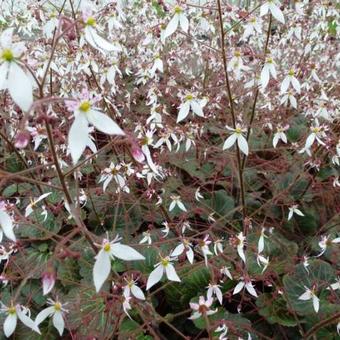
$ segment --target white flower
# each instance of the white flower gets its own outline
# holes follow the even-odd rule
[[[141,300],[145,300],[145,296],[142,290],[136,284],[137,280],[133,280],[133,278],[129,280],[125,279],[128,285],[124,286],[123,291],[124,297],[127,298],[131,296],[131,294],[136,298]]]
[[[37,327],[48,317],[52,317],[53,326],[57,329],[60,335],[61,336],[62,336],[65,326],[64,317],[64,313],[68,311],[64,309],[62,304],[58,301],[53,301],[52,299],[48,299],[48,304],[52,305],[42,310],[37,316],[35,320],[35,323]]]
[[[235,287],[233,293],[233,295],[238,294],[243,288],[247,288],[246,289],[252,296],[256,297],[258,296],[252,284],[251,280],[247,279],[245,279],[242,277],[241,276],[240,281]]]
[[[91,46],[104,54],[107,52],[118,52],[122,51],[121,47],[113,44],[109,42],[100,36],[97,32],[95,28],[96,24],[96,19],[90,14],[92,14],[92,10],[90,8],[86,8],[83,12],[83,18],[85,25],[84,34],[85,32],[85,38],[86,40]]]
[[[204,198],[203,196],[200,192],[200,188],[198,187],[195,192],[195,198],[197,201],[201,201],[199,200]]]
[[[198,245],[202,253],[205,260],[205,265],[208,266],[208,255],[212,255],[214,254],[210,251],[209,246],[211,243],[211,241],[209,239],[209,235],[205,235],[204,239],[199,241],[199,243]]]
[[[9,239],[14,242],[16,242],[16,237],[13,231],[13,227],[14,228],[12,220],[8,213],[0,209],[0,242],[2,242],[3,236],[4,235]]]
[[[317,255],[320,256],[324,254],[324,253],[327,249],[327,247],[333,243],[334,244],[340,243],[340,237],[336,238],[331,241],[329,240],[329,236],[330,235],[326,236],[325,235],[321,237],[321,241],[318,244],[321,249],[321,253]]]
[[[257,33],[261,33],[262,23],[263,22],[255,17],[251,17],[247,22],[246,26],[245,26],[243,35],[242,36],[242,40],[246,40],[248,37]]]
[[[188,260],[192,265],[194,261],[194,253],[192,249],[192,245],[188,240],[184,239],[183,239],[181,243],[174,249],[170,255],[172,257],[177,257],[179,256],[185,251],[186,256]]]
[[[78,161],[89,142],[89,132],[88,127],[90,123],[97,129],[102,132],[109,135],[126,135],[115,122],[97,109],[93,107],[94,101],[91,101],[89,93],[85,90],[81,94],[79,101],[67,101],[68,108],[74,112],[75,118],[70,129],[68,137],[68,141],[72,159],[74,164]]]
[[[280,4],[278,1],[274,0],[267,0],[267,1],[263,3],[260,9],[260,15],[261,17],[267,14],[269,10],[275,19],[284,24],[285,22],[284,16],[281,10],[280,9]]]
[[[55,272],[47,271],[42,274],[42,281],[43,291],[43,295],[47,295],[53,288],[55,284],[56,278]]]
[[[127,193],[131,192],[126,182],[126,180],[123,175],[118,172],[121,170],[121,165],[116,165],[112,162],[111,161],[109,168],[105,168],[103,171],[101,176],[99,180],[99,183],[103,183],[103,189],[104,193],[112,179],[114,179],[117,185],[117,188],[116,193],[120,192],[120,190],[122,190]]]
[[[228,149],[234,145],[236,141],[238,146],[242,152],[247,156],[249,152],[248,143],[246,139],[243,135],[243,133],[247,132],[247,130],[242,128],[239,124],[237,124],[235,129],[227,126],[226,127],[228,130],[233,132],[225,141],[223,146],[223,150]]]
[[[284,143],[286,144],[287,143],[287,139],[286,135],[284,131],[285,131],[290,127],[287,125],[284,127],[278,126],[277,129],[276,133],[274,134],[273,141],[273,145],[275,149],[277,145],[280,140]]]
[[[303,262],[303,265],[306,271],[309,273],[308,266],[310,265],[309,263],[309,259],[308,257],[304,255],[302,258]]]
[[[157,175],[159,175],[159,172],[156,165],[154,163],[152,159],[151,153],[149,147],[149,145],[152,145],[153,141],[153,137],[154,131],[152,130],[150,130],[145,133],[145,136],[143,136],[141,144],[142,144],[142,151],[146,158],[147,162],[147,163],[152,171]]]
[[[208,300],[212,300],[212,297],[215,295],[220,304],[222,305],[223,301],[223,296],[222,292],[220,288],[222,286],[215,284],[211,284],[209,283],[207,294],[207,298]]]
[[[180,196],[176,195],[172,195],[169,197],[173,200],[172,201],[169,207],[169,212],[171,212],[177,205],[179,209],[185,212],[187,211],[187,210],[181,200]]]
[[[203,315],[211,315],[217,312],[217,308],[214,310],[210,310],[210,308],[213,302],[213,300],[212,298],[205,300],[204,296],[200,296],[199,298],[199,302],[198,303],[194,303],[190,302],[189,304],[191,309],[193,309],[194,312],[189,319],[194,320],[199,318]]]
[[[299,300],[307,301],[312,299],[314,309],[317,314],[319,310],[319,299],[316,294],[315,289],[316,288],[309,289],[309,288],[305,286],[306,291],[300,296],[299,295]]]
[[[111,270],[111,258],[113,261],[116,257],[122,260],[128,261],[139,260],[143,260],[146,258],[131,247],[120,243],[121,238],[117,235],[114,240],[110,242],[109,240],[104,239],[100,250],[96,256],[96,261],[93,270],[93,278],[97,293],[98,292],[109,275]]]
[[[23,70],[19,65],[18,62],[19,57],[24,53],[25,47],[23,43],[12,43],[13,28],[8,28],[1,34],[0,41],[1,46],[0,49],[0,90],[8,89],[13,101],[24,111],[28,111],[33,103],[33,88],[31,79]]]
[[[277,75],[275,67],[275,64],[271,56],[267,56],[266,60],[261,72],[261,76],[260,78],[263,91],[267,86],[269,82],[270,78],[270,76],[271,74],[273,78],[276,79]]]
[[[228,72],[233,71],[235,74],[236,79],[240,79],[242,71],[247,71],[250,69],[249,67],[244,65],[243,62],[241,55],[242,54],[238,51],[236,51],[235,50],[234,55],[229,62],[227,68]]]
[[[169,281],[181,282],[181,280],[177,274],[173,265],[170,258],[168,256],[164,258],[161,257],[161,261],[155,265],[155,268],[150,274],[147,281],[147,285],[146,290],[148,290],[160,281],[165,273]]]
[[[34,208],[36,207],[37,203],[41,201],[50,195],[53,192],[48,192],[38,197],[37,199],[33,200],[31,198],[31,203],[27,205],[26,209],[25,210],[25,217],[27,217],[32,213]]]
[[[243,232],[240,232],[237,236],[237,250],[238,254],[244,263],[246,263],[245,252],[244,254],[244,249],[246,238],[243,234]]]
[[[158,56],[157,56],[154,61],[154,63],[151,69],[150,70],[150,76],[153,77],[155,76],[157,70],[162,73],[163,73],[163,63],[162,59]]]
[[[215,255],[218,255],[219,253],[223,253],[223,239],[219,239],[215,241],[214,242],[214,251]]]
[[[191,109],[193,113],[200,117],[204,117],[204,114],[202,108],[205,106],[206,102],[198,99],[194,99],[193,95],[190,94],[186,95],[184,103],[180,104],[179,111],[177,119],[177,123],[178,123],[186,118],[189,113],[190,109]]]
[[[164,225],[164,229],[161,229],[161,231],[164,235],[161,237],[165,238],[167,237],[170,231],[170,226],[169,228],[168,222],[164,221],[166,222],[161,223]]]
[[[18,304],[15,306],[11,305],[13,306],[8,307],[4,305],[1,302],[1,311],[2,313],[6,313],[7,315],[6,319],[4,320],[3,327],[4,333],[6,337],[10,337],[14,332],[16,328],[18,319],[26,326],[38,333],[41,334],[39,329],[32,319],[29,317],[30,313],[29,309],[25,307]]]
[[[286,94],[284,94],[280,102],[280,103],[288,106],[290,104],[293,108],[297,109],[297,101],[292,92],[292,91],[289,90]]]
[[[229,270],[229,267],[224,266],[224,268],[223,266],[220,270],[220,273],[226,276],[231,280],[233,280],[232,276]]]
[[[326,137],[323,126],[320,126],[318,120],[316,119],[315,121],[315,125],[310,128],[311,132],[307,138],[306,141],[304,149],[310,149],[313,144],[315,141],[316,140],[319,144],[324,146],[325,144],[321,139],[321,138]]]
[[[219,326],[215,329],[215,332],[220,333],[222,334],[220,334],[218,339],[221,340],[227,340],[228,327],[224,324]]]
[[[168,24],[164,32],[164,36],[163,38],[164,40],[174,33],[177,29],[179,25],[185,33],[187,33],[189,28],[189,22],[183,11],[181,7],[177,6],[175,6],[174,11],[175,13],[173,17]]]
[[[289,87],[291,83],[293,87],[299,94],[301,91],[301,87],[299,82],[295,76],[295,71],[292,69],[290,69],[287,76],[286,76],[281,84],[281,86],[280,90],[282,94],[286,92],[287,92],[288,89]]]
[[[262,272],[263,273],[267,268],[269,264],[269,257],[265,257],[260,254],[258,254],[257,257],[257,264],[260,266],[264,265]]]
[[[304,214],[298,209],[298,205],[291,205],[293,206],[289,207],[288,220],[288,221],[292,218],[294,213],[300,216],[304,216]]]
[[[149,231],[144,232],[142,233],[143,237],[139,243],[139,244],[148,243],[150,245],[152,244],[152,240],[151,235]]]
[[[131,297],[129,296],[124,296],[123,304],[122,305],[124,313],[131,319],[132,319],[131,316],[130,316],[128,311],[132,309],[131,305],[130,304]]]

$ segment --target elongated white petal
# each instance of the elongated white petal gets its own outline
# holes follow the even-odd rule
[[[167,278],[172,281],[179,282],[181,282],[181,280],[177,274],[173,265],[169,263],[165,268]]]
[[[111,252],[114,256],[118,258],[126,261],[139,260],[144,260],[145,258],[144,256],[131,247],[129,246],[118,243],[114,243],[116,244],[111,245]]]
[[[269,82],[269,69],[267,65],[265,65],[262,70],[261,73],[261,77],[260,77],[263,90],[264,89],[266,88]]]
[[[165,30],[164,35],[164,39],[165,39],[171,35],[175,32],[178,26],[179,22],[180,19],[178,14],[175,14],[168,24]]]
[[[177,123],[178,123],[186,118],[189,112],[190,108],[190,102],[186,102],[182,104],[181,104],[177,119]]]
[[[146,158],[147,163],[152,171],[156,174],[159,175],[159,173],[156,166],[153,161],[152,158],[149,148],[147,145],[143,145],[142,147],[142,151],[144,154]]]
[[[289,86],[290,82],[290,79],[287,75],[287,78],[286,76],[281,84],[281,88],[280,89],[281,93],[285,93],[287,90]]]
[[[85,28],[85,38],[88,43],[93,47],[98,50],[102,52],[104,51],[111,52],[115,51],[118,52],[122,49],[109,42],[100,36],[93,27],[87,26]]]
[[[5,212],[0,210],[0,225],[2,230],[6,237],[14,242],[17,240],[13,231],[13,224],[10,216]]]
[[[225,141],[223,146],[223,150],[228,149],[235,144],[235,142],[237,138],[237,134],[233,133],[232,135],[228,137],[226,141]]]
[[[313,133],[311,134],[310,134],[306,140],[305,147],[307,149],[309,149],[313,144],[315,140],[315,134]]]
[[[33,320],[28,317],[21,309],[20,307],[17,307],[16,310],[17,315],[19,319],[23,324],[39,334],[41,334],[39,329],[38,327]]]
[[[12,46],[12,38],[14,30],[14,28],[9,28],[5,30],[1,33],[0,41],[2,48],[11,48]]]
[[[17,315],[15,314],[11,314],[7,316],[4,322],[3,327],[4,333],[6,337],[10,337],[12,335],[15,330],[17,323]]]
[[[146,290],[148,290],[156,284],[162,279],[164,268],[162,265],[158,265],[150,274],[148,278],[147,283]]]
[[[55,310],[53,306],[51,306],[44,309],[40,312],[39,311],[38,315],[36,316],[35,323],[38,327],[45,319],[49,317],[53,314]]]
[[[299,81],[294,77],[293,76],[291,81],[293,86],[295,90],[299,93],[301,92],[301,87]]]
[[[111,266],[110,255],[102,249],[103,250],[100,250],[96,257],[96,261],[93,270],[93,278],[96,290],[96,292],[99,292],[103,284],[108,277],[110,273],[111,269]]]
[[[275,149],[277,145],[280,138],[279,134],[277,132],[274,136],[273,141],[273,146]]]
[[[204,114],[201,106],[197,101],[193,100],[191,103],[191,107],[193,112],[197,115],[201,117],[204,117]]]
[[[261,253],[264,249],[264,239],[263,235],[261,235],[258,242],[258,253]]]
[[[237,246],[237,250],[238,254],[245,264],[246,262],[246,260],[244,252],[243,245],[241,246]]]
[[[309,290],[308,290],[299,297],[299,300],[303,300],[307,301],[305,300],[310,300],[311,298],[311,294]]]
[[[132,294],[137,298],[141,300],[145,300],[145,296],[142,290],[136,285],[132,285],[131,290]]]
[[[235,287],[233,291],[233,295],[237,294],[242,290],[245,285],[244,281],[240,281]]]
[[[104,114],[96,110],[91,110],[87,115],[88,120],[95,128],[104,133],[111,135],[126,135],[123,131],[111,118]]]
[[[261,17],[267,14],[268,12],[269,7],[268,2],[266,2],[261,6],[260,11],[260,15]]]
[[[88,139],[88,122],[86,118],[83,114],[78,114],[73,123],[70,129],[68,137],[68,142],[71,155],[74,165],[78,161],[86,147]]]
[[[54,326],[58,331],[60,335],[61,336],[62,336],[64,329],[65,325],[63,317],[61,312],[60,311],[56,311],[53,316],[53,324]]]
[[[246,155],[250,154],[249,153],[248,143],[245,137],[241,135],[239,135],[237,139],[238,145],[241,151]]]
[[[245,284],[245,287],[248,292],[253,296],[256,297],[258,296],[251,282],[249,282]]]
[[[187,33],[189,28],[189,22],[187,18],[184,13],[181,13],[179,16],[179,18],[180,26],[185,33]]]
[[[176,205],[176,201],[172,201],[170,204],[169,208],[169,212],[170,212],[174,209]]]
[[[182,254],[185,248],[182,242],[181,244],[180,244],[177,246],[176,247],[172,252],[170,256],[172,257],[176,257]]]
[[[274,4],[275,3],[270,3],[269,9],[270,9],[272,15],[273,15],[275,19],[284,24],[285,22],[284,16],[282,12],[279,7]]]
[[[11,96],[14,102],[24,111],[28,111],[33,103],[33,89],[31,80],[22,69],[22,68],[18,66],[15,62],[11,62],[9,70],[8,79],[8,88]]]
[[[181,201],[177,201],[177,204],[178,206],[181,210],[186,212],[187,210],[184,205]]]
[[[188,260],[192,265],[194,261],[194,254],[193,250],[189,247],[186,252],[186,256]]]
[[[319,298],[315,295],[313,295],[313,306],[316,313],[318,313],[319,309]]]

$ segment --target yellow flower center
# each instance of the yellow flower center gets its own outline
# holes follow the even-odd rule
[[[255,22],[256,24],[256,18],[253,18],[249,21],[254,24]]]
[[[109,252],[111,250],[111,246],[110,243],[106,243],[103,248],[105,252]]]
[[[16,308],[14,307],[10,307],[8,310],[8,314],[11,315],[15,315],[16,313]]]
[[[88,101],[84,101],[80,104],[79,109],[80,111],[87,112],[89,111],[91,107],[91,103]]]
[[[316,133],[320,132],[320,128],[318,127],[314,127],[313,129],[312,127],[312,132],[315,133]]]
[[[293,69],[291,69],[288,74],[290,75],[288,76],[294,76],[295,73]]]
[[[242,129],[238,127],[235,129],[235,133],[240,134],[242,133]]]
[[[54,305],[54,308],[56,312],[61,311],[62,307],[61,303],[60,302],[56,302]]]
[[[237,50],[234,54],[235,57],[239,58],[241,55],[242,54],[238,51]]]
[[[188,100],[186,101],[191,100],[193,99],[193,95],[189,94],[187,96],[186,94],[185,100]]]
[[[14,57],[13,52],[9,49],[4,49],[2,52],[2,58],[6,61],[10,62],[13,61]]]
[[[146,136],[141,139],[141,144],[144,145],[148,145],[150,143],[150,139]]]
[[[273,63],[273,59],[272,58],[268,58],[267,61],[267,63],[272,64]]]
[[[182,11],[181,7],[178,6],[177,5],[174,9],[175,14],[180,14]]]
[[[86,22],[86,25],[90,26],[94,26],[96,25],[96,21],[93,17],[89,17]]]
[[[162,258],[161,262],[162,266],[166,267],[169,263],[169,260],[166,258]]]

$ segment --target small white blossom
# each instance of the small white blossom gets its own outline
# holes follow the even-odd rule
[[[206,102],[198,99],[195,99],[193,95],[191,94],[187,94],[184,99],[184,103],[180,104],[179,111],[177,119],[177,123],[178,123],[183,120],[187,117],[191,109],[193,113],[200,117],[204,117],[204,114],[202,108],[205,106]]]
[[[133,278],[129,280],[126,279],[127,284],[123,289],[123,293],[126,299],[132,295],[136,298],[140,300],[145,300],[145,296],[142,290],[136,284],[137,280],[133,280]]]
[[[199,318],[204,314],[209,316],[217,312],[217,309],[213,310],[210,309],[211,306],[213,302],[213,300],[212,298],[205,300],[206,299],[202,296],[199,297],[199,301],[198,303],[194,303],[190,302],[189,304],[191,309],[193,309],[194,312],[189,319],[194,320]]]
[[[265,15],[270,11],[270,12],[273,16],[275,19],[284,24],[285,22],[284,16],[281,10],[280,9],[280,3],[276,0],[266,0],[261,6],[260,11],[260,15],[261,17]]]
[[[292,69],[290,69],[287,76],[286,76],[281,84],[281,88],[280,90],[282,94],[286,92],[288,92],[287,91],[289,87],[291,83],[293,87],[299,94],[301,92],[301,88],[300,84],[298,80],[295,76],[295,71]]]
[[[25,217],[27,217],[33,212],[33,208],[35,208],[38,202],[42,201],[44,199],[49,196],[52,192],[48,192],[38,197],[37,199],[33,200],[31,198],[31,203],[27,205],[26,209],[25,210]]]
[[[300,216],[304,216],[304,214],[298,209],[298,205],[291,205],[293,206],[289,207],[288,220],[288,221],[292,218],[294,213]]]
[[[14,242],[16,242],[16,237],[13,231],[14,226],[12,220],[12,219],[9,214],[5,211],[1,209],[0,210],[0,242],[2,242],[3,236],[4,235],[9,239]]]
[[[216,284],[210,284],[210,282],[208,287],[207,294],[207,299],[210,300],[211,300],[213,296],[216,296],[217,299],[222,306],[223,300],[223,295],[221,290],[221,286]]]
[[[187,211],[187,210],[181,200],[180,196],[176,195],[172,195],[169,197],[173,200],[172,201],[169,207],[169,212],[171,212],[176,206],[181,210],[185,212]]]
[[[315,288],[309,289],[309,288],[305,286],[305,290],[306,290],[303,294],[299,296],[299,300],[308,301],[308,300],[312,300],[314,309],[317,314],[319,310],[319,303],[320,305],[319,299],[316,294]]]
[[[164,40],[170,36],[177,30],[178,26],[180,26],[182,30],[186,33],[188,32],[189,26],[189,22],[182,8],[178,6],[175,6],[174,11],[174,15],[168,24],[164,32],[164,36],[163,38]]]
[[[235,287],[233,293],[233,295],[238,294],[244,287],[252,296],[256,297],[258,296],[254,288],[250,279],[245,279],[242,277],[241,277],[239,282]]]
[[[235,129],[228,126],[226,127],[228,130],[233,132],[225,141],[223,146],[223,150],[228,149],[234,145],[236,141],[238,146],[242,152],[246,155],[248,155],[249,151],[248,143],[246,138],[242,134],[248,131],[247,130],[243,128],[238,124],[237,124]]]

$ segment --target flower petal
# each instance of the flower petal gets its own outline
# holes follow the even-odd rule
[[[228,137],[224,143],[223,148],[223,150],[228,149],[235,144],[235,142],[237,138],[237,134],[233,133],[232,135]]]
[[[100,250],[96,257],[96,261],[93,270],[93,278],[96,289],[96,292],[99,292],[103,284],[108,277],[110,273],[111,269],[111,262],[109,254],[103,250]]]
[[[162,279],[164,268],[162,265],[158,265],[150,274],[148,278],[147,283],[146,290],[148,290],[156,284]]]
[[[7,316],[4,322],[3,327],[4,333],[6,337],[10,337],[12,335],[15,330],[17,323],[17,315],[15,314],[11,314]]]
[[[13,230],[13,224],[11,218],[6,212],[2,211],[0,211],[0,225],[2,230],[6,237],[14,242],[16,242],[16,238],[14,233]]]
[[[165,39],[171,35],[175,32],[178,26],[180,19],[178,15],[179,14],[175,14],[168,24],[165,30],[164,35],[164,39]]]
[[[180,282],[181,282],[181,280],[177,274],[173,265],[169,263],[165,268],[167,278],[171,281]]]
[[[116,244],[111,245],[111,253],[116,257],[123,260],[127,261],[140,260],[144,260],[145,258],[144,256],[131,247],[129,246],[118,243],[114,243]]]
[[[177,123],[178,123],[186,118],[189,112],[190,108],[190,102],[186,102],[182,104],[181,103],[177,119]]]
[[[82,154],[86,147],[88,140],[88,122],[86,118],[83,114],[78,114],[75,119],[70,129],[68,137],[68,142],[71,155],[74,164],[77,163]]]
[[[55,310],[53,306],[49,306],[51,307],[48,307],[39,312],[37,316],[36,315],[35,324],[38,326],[47,318],[51,316],[54,312],[54,310]]]
[[[140,288],[136,285],[132,285],[131,290],[132,294],[137,298],[141,300],[145,300],[145,296],[141,288]]]
[[[125,134],[122,130],[111,118],[104,114],[96,110],[91,110],[87,115],[88,120],[95,128],[104,133],[111,135],[125,135]]]
[[[244,281],[240,281],[235,287],[233,292],[233,296],[234,295],[238,293],[242,290],[245,285]]]
[[[241,135],[239,135],[237,139],[238,145],[241,151],[246,155],[250,154],[249,153],[249,150],[248,143],[245,137]]]
[[[55,312],[53,316],[53,324],[54,326],[58,331],[61,337],[62,335],[64,330],[65,324],[62,314],[59,310],[58,312]]]

